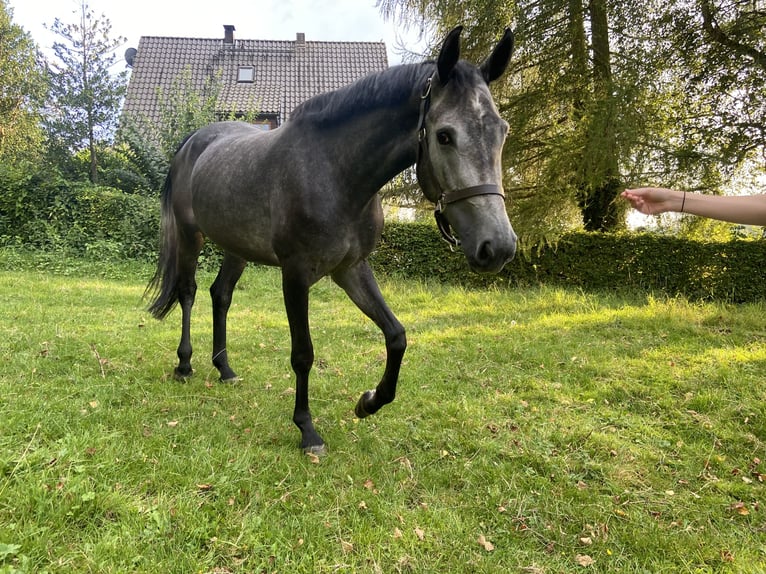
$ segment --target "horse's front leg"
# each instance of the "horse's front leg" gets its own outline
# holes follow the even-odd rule
[[[333,274],[332,278],[349,296],[364,314],[368,316],[384,333],[387,355],[385,371],[376,389],[367,391],[361,396],[355,408],[355,415],[360,418],[376,413],[381,407],[393,401],[395,397],[400,368],[407,344],[405,330],[385,302],[366,259],[353,267]]]
[[[313,365],[314,357],[313,344],[310,335],[308,317],[308,300],[310,281],[306,278],[306,274],[296,270],[287,269],[283,267],[282,274],[284,299],[291,335],[291,365],[296,376],[296,384],[295,405],[293,420],[301,432],[301,447],[306,453],[325,454],[325,443],[315,429],[309,407],[309,374]]]

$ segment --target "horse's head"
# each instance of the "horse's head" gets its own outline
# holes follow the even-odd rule
[[[459,38],[462,27],[457,27],[446,37],[438,58],[436,70],[424,87],[421,100],[417,170],[418,181],[426,197],[436,204],[436,219],[443,236],[451,243],[461,245],[471,267],[478,272],[497,272],[515,256],[516,237],[506,213],[502,183],[501,151],[509,126],[500,116],[488,88],[489,84],[504,73],[513,49],[513,36],[509,28],[485,63],[477,67],[459,59],[460,51]]]

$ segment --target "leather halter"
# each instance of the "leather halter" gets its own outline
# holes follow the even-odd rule
[[[502,187],[496,184],[483,184],[465,188],[442,192],[436,202],[434,214],[437,225],[443,239],[453,246],[460,246],[460,241],[452,232],[449,222],[443,212],[444,207],[449,204],[480,195],[498,195],[505,197]],[[424,152],[428,147],[428,142],[425,123],[427,114],[430,108],[432,85],[436,72],[428,78],[421,96],[420,111],[418,125],[418,148],[416,164],[416,172],[420,166]]]

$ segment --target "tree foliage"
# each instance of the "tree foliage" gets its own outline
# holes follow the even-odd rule
[[[761,2],[746,0],[526,0],[496,2],[486,0],[378,0],[383,15],[418,27],[435,44],[453,25],[466,24],[465,58],[480,62],[504,26],[511,25],[516,33],[516,48],[511,68],[493,90],[499,110],[512,127],[503,152],[514,227],[531,243],[554,238],[567,229],[579,227],[600,231],[617,230],[624,224],[625,204],[616,198],[624,186],[654,183],[718,192],[743,161],[766,155],[766,78],[765,74],[766,10]]]
[[[88,150],[90,180],[95,183],[98,179],[98,145],[111,141],[116,127],[120,107],[125,91],[127,73],[123,71],[115,74],[112,70],[116,59],[115,50],[125,42],[124,37],[110,38],[111,23],[105,16],[95,17],[84,0],[80,0],[76,22],[67,24],[56,18],[50,29],[62,39],[54,43],[53,48],[56,58],[49,66],[51,81],[51,97],[46,116],[46,126],[54,151],[60,152],[59,159],[84,148]]]
[[[119,136],[126,139],[130,145],[140,144],[136,137],[152,148],[153,154],[164,158],[165,163],[169,162],[183,139],[192,132],[218,119],[216,106],[221,87],[220,79],[214,77],[210,78],[200,91],[192,81],[191,68],[186,68],[179,76],[173,79],[170,89],[157,88],[157,98],[161,117],[154,121],[142,116],[132,116],[123,118]]]
[[[13,12],[5,0],[0,0],[0,162],[8,162],[12,163],[26,159],[34,159],[40,154],[43,144],[43,133],[40,126],[40,113],[46,94],[46,87],[44,67],[37,49],[30,35],[12,21]]]
[[[766,157],[766,3],[749,0],[697,0],[675,2],[660,22],[677,58],[669,63],[670,75],[677,77],[682,88],[678,115],[673,119],[678,128],[679,148],[682,168],[695,167],[700,171],[695,174],[702,187],[712,187],[719,179],[724,179],[745,160],[755,158],[762,163]]]
[[[193,83],[191,69],[187,68],[178,77],[174,78],[168,91],[158,87],[157,95],[160,112],[159,120],[152,121],[142,116],[123,116],[118,136],[119,141],[127,147],[134,163],[145,177],[153,183],[155,191],[159,189],[169,166],[170,161],[181,143],[189,134],[210,123],[221,120],[230,120],[255,121],[259,113],[254,102],[246,107],[248,111],[243,114],[220,111],[218,104],[222,84],[219,76],[213,75],[207,80],[201,90]]]

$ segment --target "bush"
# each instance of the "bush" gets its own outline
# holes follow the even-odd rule
[[[457,283],[467,287],[516,286],[543,284],[576,287],[589,290],[604,290],[637,289],[663,292],[672,296],[682,295],[690,299],[747,302],[766,299],[766,285],[763,281],[762,265],[766,258],[766,242],[758,240],[735,240],[723,242],[704,242],[647,234],[610,234],[577,232],[564,235],[555,247],[547,247],[529,255],[518,255],[499,275],[479,275],[471,272],[459,248],[453,253],[441,239],[434,225],[422,223],[387,223],[381,243],[370,259],[373,266],[379,273]]]
[[[442,239],[433,223],[391,223],[386,224],[380,244],[370,257],[371,266],[380,274],[460,284],[468,288],[507,287],[542,284],[570,286],[591,290],[638,289],[685,296],[691,299],[745,302],[766,299],[766,285],[763,281],[762,265],[766,258],[766,242],[758,240],[735,240],[723,242],[706,242],[647,234],[570,233],[563,236],[555,247],[546,247],[529,255],[520,254],[498,275],[481,275],[471,272],[459,247],[453,251]],[[0,165],[0,244],[58,251],[103,259],[155,259],[158,251],[160,208],[158,198],[124,193],[116,189],[66,180],[55,171],[49,173],[23,166]],[[220,252],[208,242],[200,258],[200,265],[213,269],[221,260]]]
[[[94,186],[88,183],[67,181],[56,172],[44,173],[29,166],[0,166],[0,240],[2,244],[49,250],[59,250],[78,255],[91,255],[103,257],[139,258],[154,257],[157,251],[159,222],[159,203],[158,198],[127,194],[112,188]]]

